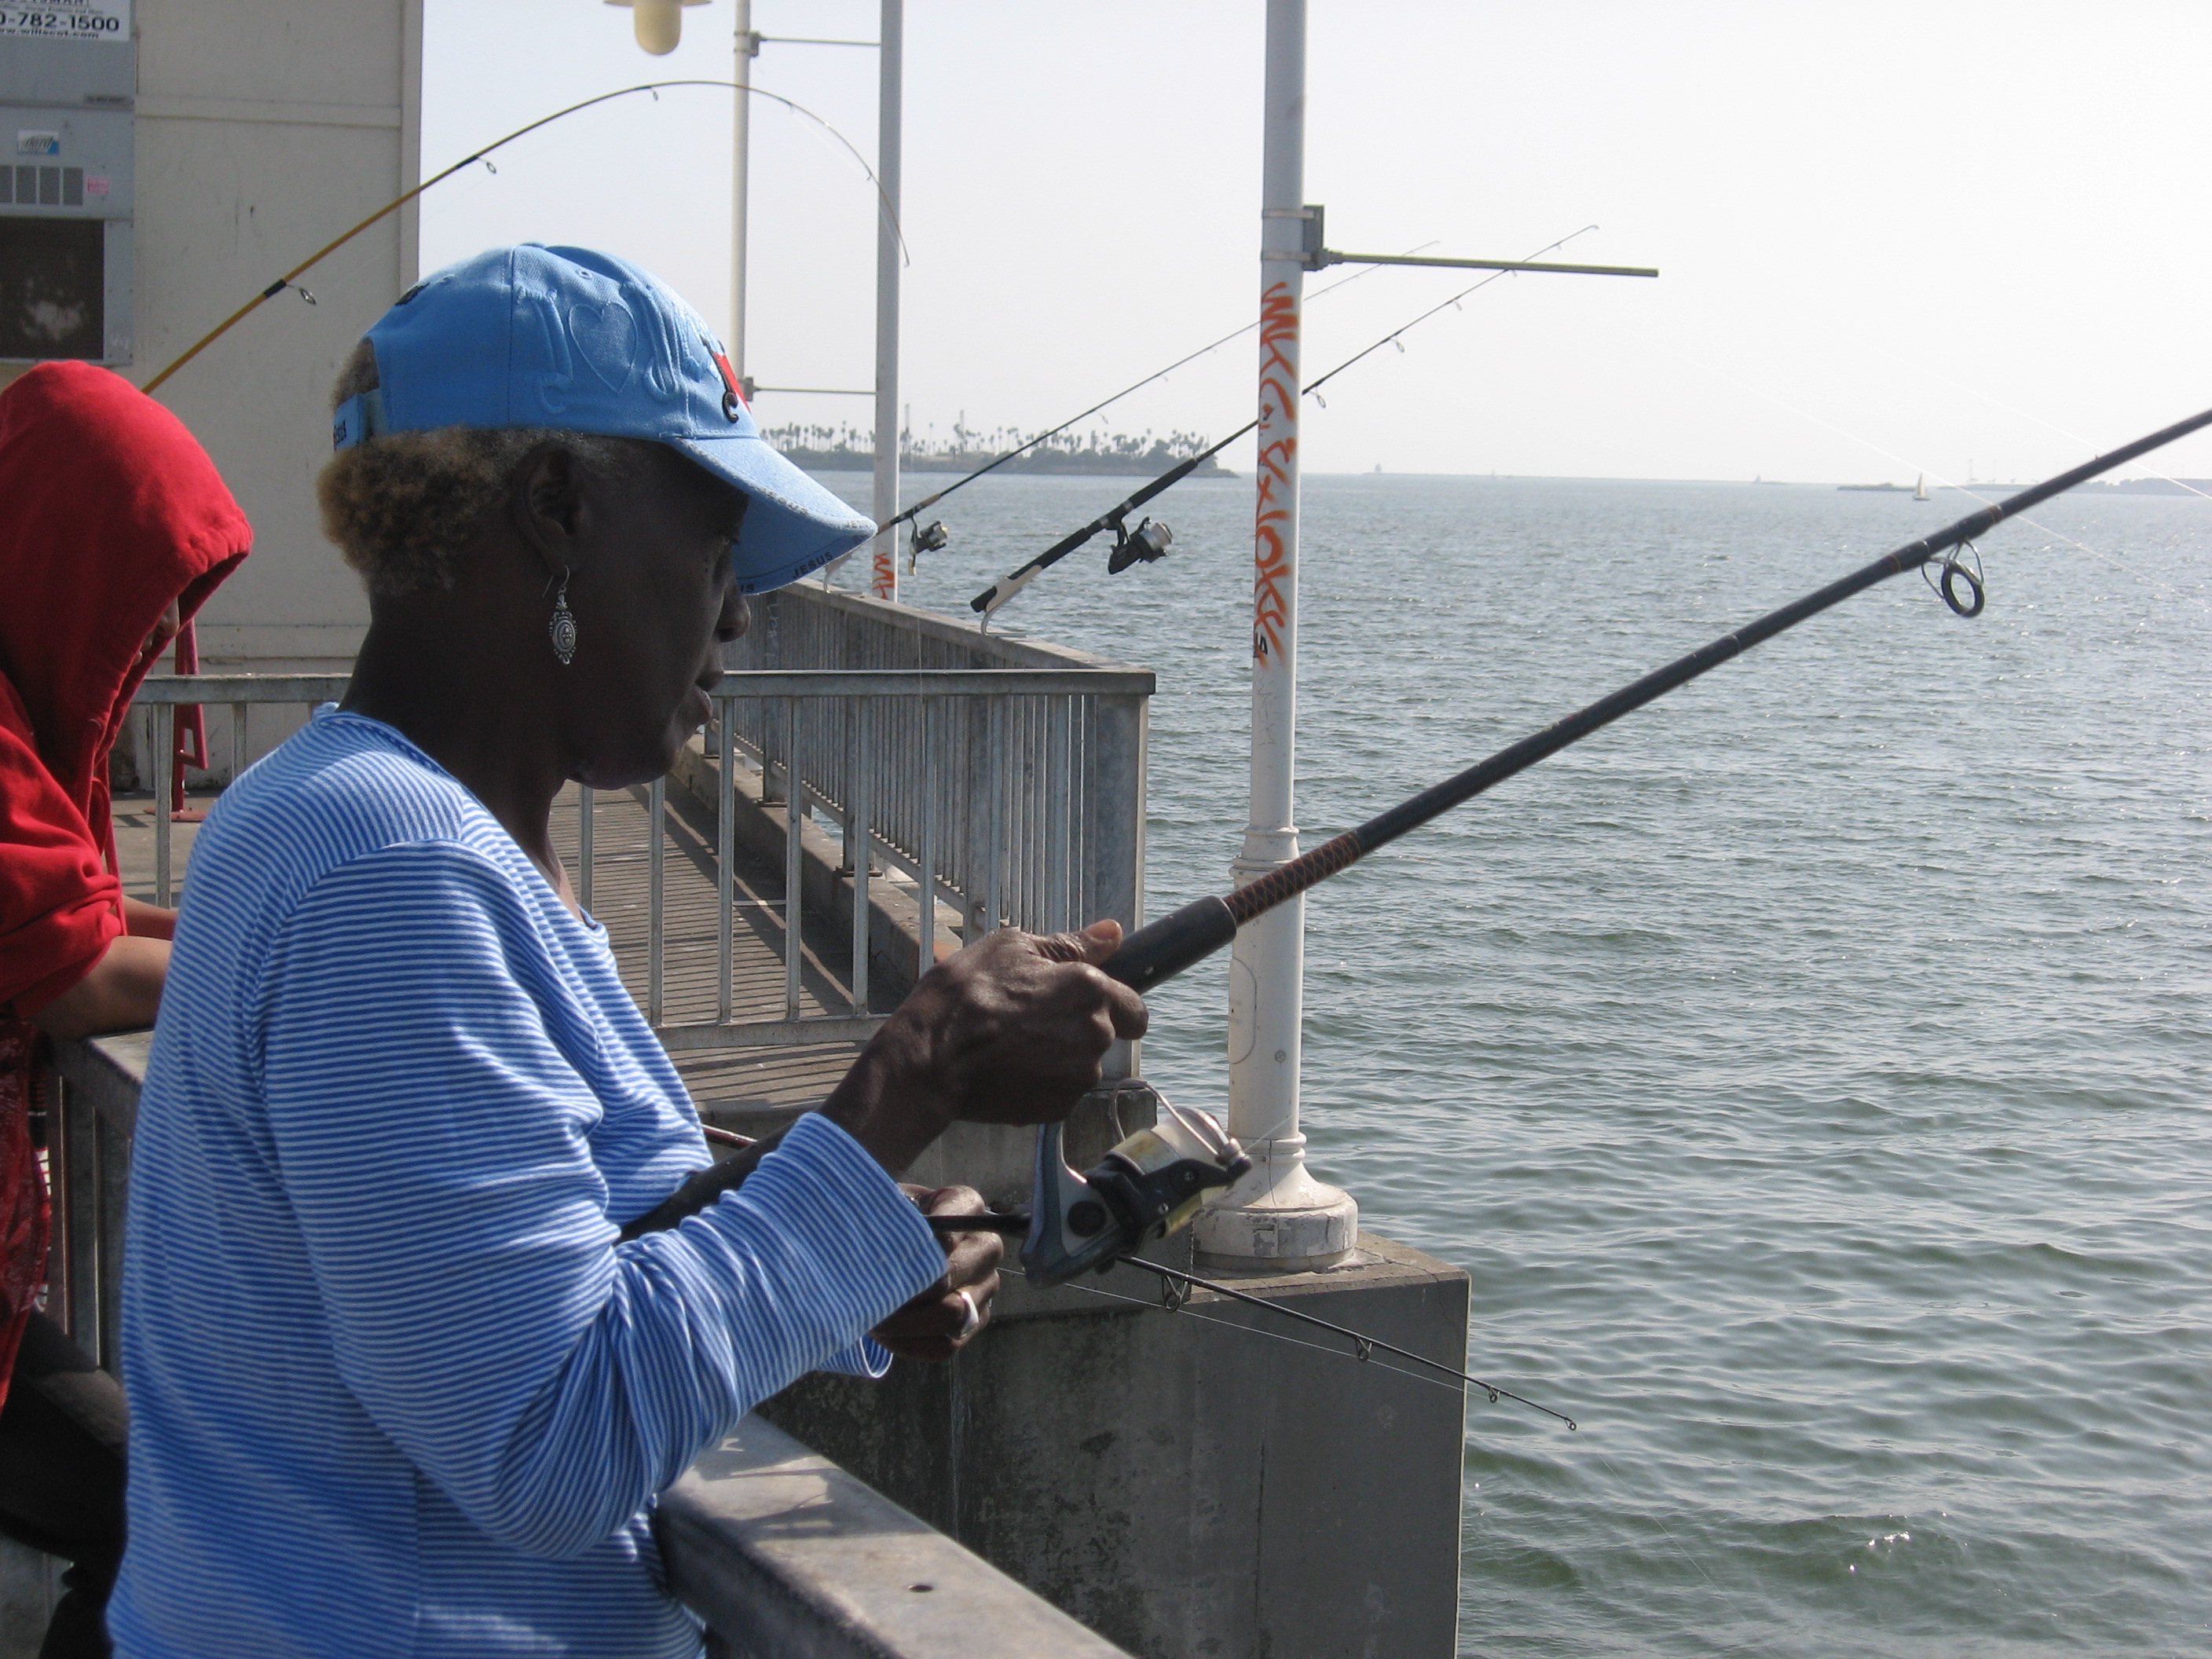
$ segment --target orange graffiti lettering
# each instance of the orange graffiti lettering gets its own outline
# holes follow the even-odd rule
[[[1260,447],[1258,450],[1253,651],[1256,660],[1280,655],[1290,622],[1288,592],[1293,573],[1286,537],[1289,527],[1291,468],[1297,453],[1298,305],[1285,283],[1277,282],[1263,295],[1261,333]]]

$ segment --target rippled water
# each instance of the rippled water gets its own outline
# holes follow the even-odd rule
[[[1961,623],[1911,577],[1863,597],[1558,757],[1333,883],[1309,902],[1305,1123],[1319,1171],[1358,1196],[1365,1224],[1470,1270],[1475,1369],[1577,1416],[1583,1433],[1478,1400],[1468,1425],[1462,1651],[1480,1655],[2197,1653],[2212,1650],[2212,501],[2106,496],[2061,501],[1989,541],[1990,610]],[[1666,659],[1966,510],[1816,487],[1325,477],[1307,483],[1299,811],[1310,844]],[[1250,484],[1186,483],[1160,504],[1180,538],[1169,562],[1108,580],[1094,551],[1045,576],[1006,617],[1015,630],[1152,666],[1151,911],[1223,888],[1244,816]],[[1115,480],[987,480],[939,510],[957,535],[908,589],[945,611],[1115,496]],[[1218,963],[1158,994],[1146,1068],[1176,1097],[1218,1108],[1224,1094],[1225,969]]]

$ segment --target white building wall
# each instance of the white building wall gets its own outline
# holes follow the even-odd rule
[[[137,347],[130,374],[142,384],[269,283],[418,180],[422,0],[138,0]],[[256,528],[255,553],[203,611],[198,633],[205,671],[318,672],[348,668],[367,617],[360,586],[319,532],[313,480],[329,454],[328,389],[355,341],[416,276],[416,213],[409,205],[301,277],[315,306],[289,292],[272,298],[156,392],[205,445]]]

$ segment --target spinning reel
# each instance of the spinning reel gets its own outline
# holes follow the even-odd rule
[[[1048,1124],[1039,1128],[1030,1216],[1019,1260],[1030,1283],[1042,1287],[1064,1283],[1089,1269],[1103,1270],[1145,1243],[1178,1231],[1190,1221],[1208,1194],[1224,1189],[1251,1170],[1251,1161],[1209,1114],[1176,1107],[1160,1097],[1161,1120],[1121,1140],[1089,1172],[1079,1175],[1065,1160],[1062,1125]]]

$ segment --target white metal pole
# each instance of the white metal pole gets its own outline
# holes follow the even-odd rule
[[[900,204],[903,0],[880,0],[878,175],[884,198],[878,204],[878,224],[872,517],[881,524],[896,514],[899,505],[899,454],[898,395],[900,245],[897,222]],[[872,590],[879,599],[898,599],[896,532],[880,533],[872,544]]]
[[[1267,0],[1267,15],[1253,654],[1250,817],[1233,876],[1241,885],[1287,862],[1299,852],[1294,809],[1297,565],[1299,547],[1299,362],[1306,212],[1303,200],[1306,0]],[[1200,1214],[1196,1241],[1201,1261],[1289,1269],[1329,1266],[1346,1258],[1357,1239],[1358,1207],[1349,1195],[1316,1182],[1305,1169],[1299,1122],[1303,956],[1303,899],[1291,900],[1239,932],[1231,964],[1230,1133],[1245,1143],[1256,1167],[1224,1204]]]
[[[732,151],[732,284],[731,322],[726,343],[726,356],[742,391],[750,402],[750,391],[746,380],[745,333],[749,171],[750,83],[750,63],[759,52],[759,36],[750,28],[751,0],[734,0],[735,15]]]

